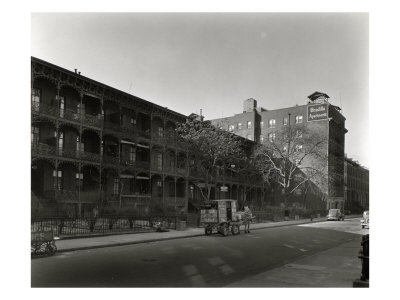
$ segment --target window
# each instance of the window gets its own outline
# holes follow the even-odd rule
[[[270,133],[268,134],[269,142],[274,142],[276,135],[275,133]]]
[[[63,132],[59,132],[58,145],[58,149],[62,154],[63,146]]]
[[[31,129],[31,143],[37,145],[39,142],[39,127],[32,126]]]
[[[260,123],[260,127],[263,128],[264,128],[264,122],[262,120]]]
[[[135,119],[131,117],[130,120],[131,125],[136,125],[136,120]]]
[[[301,115],[299,115],[295,117],[295,123],[298,124],[303,123],[303,116]]]
[[[163,162],[162,154],[160,153],[158,153],[157,156],[157,168],[158,170],[162,170]]]
[[[76,138],[76,150],[79,154],[79,152],[84,152],[84,144],[80,141],[80,137],[78,135]]]
[[[80,104],[82,103],[78,103],[77,106],[77,112],[79,116],[79,114],[84,115],[85,113],[85,105],[84,103]]]
[[[62,119],[64,117],[65,105],[65,101],[64,97],[60,96],[58,97],[59,101],[59,114]]]
[[[252,135],[250,134],[248,134],[247,137],[248,140],[252,140]]]
[[[303,147],[301,146],[303,145],[296,145],[295,148],[295,152],[301,152]]]
[[[174,158],[170,158],[169,162],[169,166],[172,170],[173,169],[175,165],[175,161]]]
[[[159,137],[163,137],[164,133],[164,128],[162,127],[158,127],[158,135]]]
[[[242,123],[238,123],[237,127],[239,131],[240,130],[242,129]]]
[[[131,162],[134,162],[136,158],[136,148],[133,146],[131,146],[130,149],[130,155],[129,157]]]
[[[113,194],[116,195],[119,193],[119,180],[118,178],[114,178],[113,189]]]
[[[264,136],[262,135],[260,135],[260,143],[263,143],[264,141]]]
[[[158,186],[156,187],[162,187],[162,183],[161,179],[157,179],[156,185]]]
[[[234,131],[235,127],[234,125],[229,125],[228,129],[230,133],[231,132]]]
[[[35,111],[39,111],[40,105],[40,98],[41,94],[39,89],[35,88],[33,88],[32,91],[32,109]]]
[[[194,159],[190,159],[190,167],[196,166],[195,165],[195,160]]]
[[[301,138],[302,138],[302,130],[296,130],[296,137]]]
[[[76,177],[75,175],[76,181],[76,190],[79,191],[77,190],[82,190],[83,186],[83,173],[76,173]]]
[[[251,129],[251,121],[247,121],[247,128],[250,129]]]
[[[53,188],[59,190],[59,192],[62,188],[62,172],[61,170],[55,171],[57,170],[53,170]]]
[[[274,119],[270,119],[269,122],[269,128],[275,128],[276,120]]]
[[[284,126],[288,125],[288,117],[284,117],[283,120],[283,124]]]

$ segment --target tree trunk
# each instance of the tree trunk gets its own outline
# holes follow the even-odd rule
[[[283,197],[284,199],[284,206],[286,209],[287,205],[287,200],[288,196],[286,190],[285,188]]]

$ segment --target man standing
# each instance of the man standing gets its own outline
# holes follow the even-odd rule
[[[249,229],[250,227],[250,223],[252,219],[252,213],[248,206],[245,206],[244,209],[244,221],[245,229],[245,233],[250,233]]]

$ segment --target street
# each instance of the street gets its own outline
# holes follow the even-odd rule
[[[313,264],[316,260],[316,255],[325,253],[331,264],[335,264],[334,257],[344,251],[349,251],[348,247],[340,246],[352,242],[350,251],[354,251],[354,255],[346,262],[350,278],[357,277],[360,271],[360,263],[357,257],[361,235],[368,233],[369,229],[361,229],[359,218],[336,222],[322,222],[309,224],[254,230],[250,233],[224,237],[218,234],[173,240],[114,247],[59,253],[52,257],[31,259],[31,287],[193,287],[256,286],[260,287],[275,286],[296,286],[296,280],[287,278],[288,274],[296,275],[295,269],[312,273],[316,282],[301,283],[300,277],[298,286],[330,286],[323,282],[318,274],[323,271],[326,279],[333,278],[329,271]],[[272,273],[276,279],[284,273],[287,279],[278,282],[269,280]],[[335,280],[338,286],[345,285],[340,280]]]

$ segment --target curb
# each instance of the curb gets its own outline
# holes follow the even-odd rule
[[[135,244],[150,243],[167,240],[181,239],[199,236],[203,236],[205,234],[203,233],[199,234],[195,234],[184,236],[171,237],[152,239],[134,241],[119,243],[107,244],[91,246],[87,246],[72,248],[58,250],[57,253],[68,252],[73,251],[86,250],[93,249],[110,247],[121,246],[131,245]]]
[[[61,240],[68,240],[92,238],[104,237],[111,236],[116,236],[121,235],[132,234],[151,233],[156,232],[156,230],[151,230],[145,231],[147,230],[139,231],[135,231],[134,232],[130,231],[122,232],[124,231],[118,232],[113,232],[101,234],[90,234],[75,236],[66,236],[59,239]]]
[[[57,253],[69,252],[73,251],[86,250],[101,248],[121,246],[131,245],[138,244],[146,243],[150,243],[169,240],[180,239],[195,237],[200,236],[204,236],[204,233],[196,233],[189,235],[160,238],[150,239],[135,241],[117,243],[109,244],[96,245],[90,246],[86,246],[64,249],[58,250]],[[300,223],[292,224],[278,224],[274,226],[267,226],[255,228],[251,229],[254,230],[265,229],[296,225],[308,224],[313,223],[325,222],[327,220],[317,220],[312,222],[306,221]],[[351,217],[347,219],[353,219],[359,217]],[[281,222],[276,222],[279,223]]]

